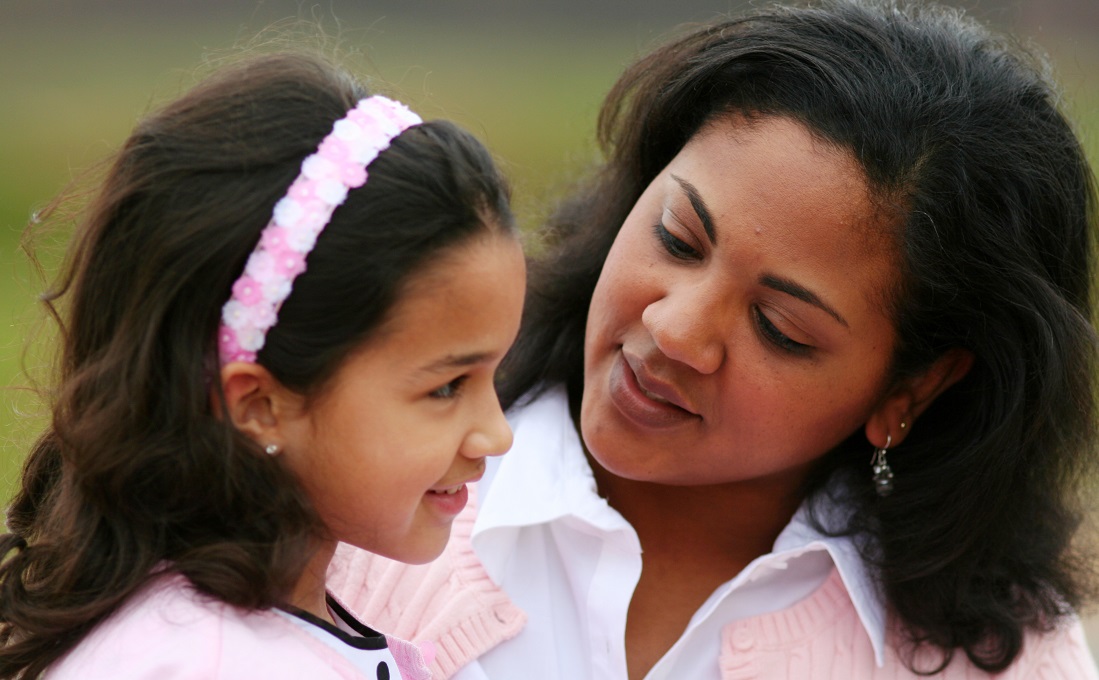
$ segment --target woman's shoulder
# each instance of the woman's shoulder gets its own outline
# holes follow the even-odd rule
[[[1031,632],[1027,634],[1022,652],[1005,676],[1019,679],[1050,680],[1099,680],[1099,668],[1089,648],[1082,624],[1076,616],[1070,616],[1048,632]]]
[[[304,671],[317,678],[357,678],[357,673],[322,671],[341,663],[324,645],[314,641],[274,612],[242,610],[198,592],[184,576],[166,575],[156,579],[133,597],[118,611],[100,624],[73,649],[46,673],[47,680],[141,679],[156,680],[213,679],[246,677],[299,678]]]
[[[1099,680],[1099,669],[1087,643],[1083,628],[1078,618],[1071,615],[1049,631],[1031,631],[1026,634],[1021,652],[1007,669],[993,676],[1002,680]],[[976,669],[964,652],[956,649],[953,660],[941,674],[942,680],[985,678],[990,676]],[[915,657],[916,668],[934,668],[938,652],[927,650]]]

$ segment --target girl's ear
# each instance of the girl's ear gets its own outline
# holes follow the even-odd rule
[[[257,364],[241,362],[231,362],[221,368],[222,391],[225,401],[225,409],[234,427],[262,446],[273,444],[283,446],[281,430],[291,417],[293,404],[298,398],[278,382],[267,369]]]
[[[962,379],[969,371],[973,362],[973,354],[968,350],[961,348],[952,348],[939,357],[923,372],[905,380],[888,395],[871,415],[865,426],[866,437],[874,447],[883,448],[889,440],[890,447],[898,445],[909,433],[915,420],[939,395]]]

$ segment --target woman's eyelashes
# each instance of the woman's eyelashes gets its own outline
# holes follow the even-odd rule
[[[453,399],[460,396],[463,386],[466,381],[468,376],[463,375],[454,379],[442,386],[432,391],[429,396],[438,399]]]
[[[658,222],[653,228],[656,236],[661,243],[664,249],[672,256],[678,259],[685,260],[696,260],[701,258],[701,254],[697,250],[681,239],[677,237],[667,230],[663,223]]]
[[[764,340],[780,350],[794,355],[803,356],[807,355],[812,351],[813,346],[795,341],[777,328],[757,305],[751,309],[758,328]],[[654,225],[654,233],[666,252],[676,259],[693,261],[702,259],[702,254],[689,244],[672,233],[661,222]]]
[[[778,329],[758,307],[752,308],[757,325],[764,339],[782,351],[801,356],[807,355],[812,351],[812,346],[795,341]]]

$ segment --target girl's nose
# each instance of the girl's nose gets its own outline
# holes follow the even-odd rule
[[[482,404],[474,426],[467,435],[462,448],[462,455],[470,459],[474,459],[503,454],[510,449],[513,441],[513,433],[505,417],[494,389],[489,388],[488,393],[481,400]]]
[[[688,366],[699,373],[708,374],[715,372],[724,362],[727,350],[726,343],[729,336],[726,321],[728,306],[720,296],[715,294],[704,285],[695,285],[670,291],[660,299],[648,305],[642,313],[642,322],[650,334],[659,350],[667,357]]]

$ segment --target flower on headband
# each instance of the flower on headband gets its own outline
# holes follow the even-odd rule
[[[296,226],[305,214],[304,201],[287,196],[283,198],[275,205],[273,218],[273,222],[285,228],[292,228]],[[309,183],[310,188],[316,187],[313,183]]]
[[[306,257],[312,250],[320,233],[330,220],[334,210],[345,201],[348,191],[363,185],[368,179],[367,166],[405,129],[423,121],[405,106],[381,96],[365,98],[342,119],[333,125],[333,130],[318,147],[318,151],[302,161],[300,173],[281,200],[274,206],[272,217],[247,261],[242,275],[232,286],[232,297],[223,306],[217,341],[220,361],[224,364],[235,361],[254,362],[258,351],[264,346],[267,331],[276,324],[278,311],[291,292],[293,280],[306,270]]]
[[[296,199],[289,196],[283,198],[276,204],[272,223],[288,230],[304,229],[318,233],[329,220],[334,206],[322,199],[320,188],[320,182],[310,182],[310,198]]]
[[[250,352],[257,352],[262,349],[265,343],[265,331],[268,329],[262,329],[255,327],[246,327],[237,329],[233,329],[236,334],[236,339],[237,343],[242,350]]]
[[[330,134],[322,142],[318,149],[318,155],[328,159],[336,164],[341,165],[351,160],[351,151],[348,143],[334,134]]]
[[[334,164],[336,177],[345,197],[348,188],[357,188],[365,182],[365,169],[362,163],[356,160],[353,150],[362,146],[363,132],[361,128],[346,120],[338,122],[333,133],[326,137],[318,149],[318,155]],[[329,201],[336,204],[342,203],[342,198]],[[329,194],[329,188],[325,188],[325,199]],[[339,134],[341,129],[345,131],[344,136]],[[346,131],[354,129],[353,134]],[[341,128],[342,123],[348,124]]]
[[[261,284],[251,277],[246,274],[241,276],[232,287],[233,295],[233,300],[238,301],[246,305],[254,305],[261,301],[263,297],[263,292]]]
[[[339,179],[326,179],[317,182],[316,192],[319,200],[334,206],[342,204],[346,198],[348,191],[348,187],[342,180],[342,171]]]
[[[339,173],[337,164],[331,160],[322,156],[314,154],[306,159],[302,165],[302,174],[309,179],[315,182],[326,179],[338,179]]]
[[[272,253],[272,259],[276,271],[280,278],[289,279],[295,278],[305,271],[305,254],[288,247],[280,251],[276,251]]]
[[[272,251],[287,247],[288,242],[294,230],[283,226],[279,223],[273,221],[262,233],[260,243],[265,251]]]
[[[281,278],[272,278],[262,283],[264,292],[264,301],[274,305],[280,305],[289,295],[292,289],[292,285],[291,281]]]
[[[343,166],[341,170],[341,180],[348,188],[357,188],[362,186],[365,182],[367,178],[367,170],[362,166],[354,163],[350,163]]]
[[[270,251],[264,249],[254,251],[249,257],[245,267],[245,274],[260,283],[261,285],[275,277],[274,262]]]
[[[364,136],[364,129],[357,123],[359,122],[348,116],[348,117],[336,122],[333,127],[333,131],[330,137],[341,140],[355,140]]]
[[[299,229],[283,230],[286,236],[279,244],[273,244],[270,250],[278,251],[283,250],[290,250],[295,251],[304,255],[309,253],[313,248],[319,233],[312,230],[303,228]]]
[[[255,353],[247,351],[241,348],[237,340],[236,333],[231,329],[226,327],[222,327],[219,333],[218,343],[219,347],[219,354],[224,364],[232,361],[255,362]]]
[[[251,313],[250,312],[253,306],[236,299],[232,299],[225,304],[222,317],[224,325],[231,329],[236,330],[242,329],[252,323]]]
[[[306,202],[316,198],[315,186],[313,182],[309,181],[307,178],[299,177],[291,186],[288,191],[286,198],[290,198],[302,202]],[[276,204],[276,211],[279,205]]]

